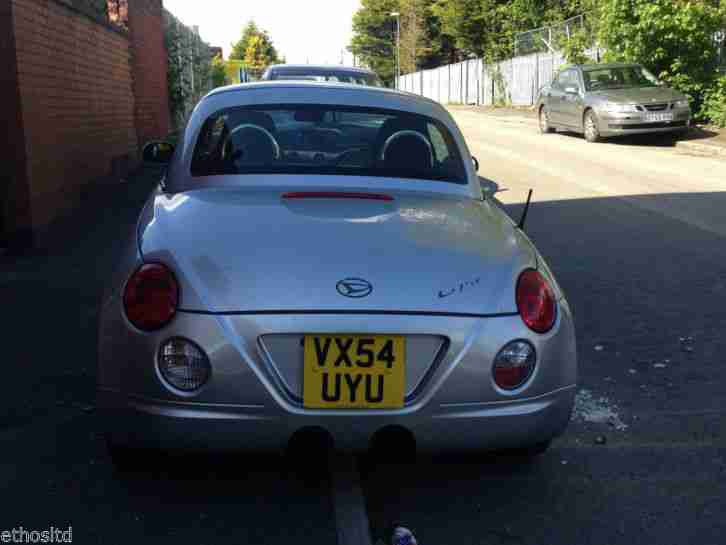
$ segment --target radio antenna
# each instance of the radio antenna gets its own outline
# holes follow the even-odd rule
[[[530,189],[528,195],[526,203],[520,219],[518,223],[518,228],[524,232],[524,228],[530,204],[533,191],[534,190]]]

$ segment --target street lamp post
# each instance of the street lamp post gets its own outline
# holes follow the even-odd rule
[[[400,83],[401,70],[400,55],[400,12],[391,12],[389,16],[395,17],[397,25],[396,28],[396,69],[395,67],[396,81],[395,86],[398,90]]]

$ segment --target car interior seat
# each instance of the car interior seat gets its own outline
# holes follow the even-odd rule
[[[428,128],[425,121],[416,117],[401,116],[394,118],[388,119],[379,130],[374,148],[376,152],[376,158],[384,168],[419,171],[433,169],[434,161],[432,149],[428,136]]]

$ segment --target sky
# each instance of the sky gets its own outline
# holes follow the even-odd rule
[[[352,35],[351,26],[352,16],[359,6],[360,0],[163,0],[164,7],[188,26],[198,25],[202,39],[211,45],[223,47],[225,59],[229,54],[232,43],[238,40],[245,25],[252,18],[261,29],[268,31],[278,52],[285,57],[288,63],[340,64],[342,52],[350,43]],[[346,51],[343,64],[352,65],[352,55]]]

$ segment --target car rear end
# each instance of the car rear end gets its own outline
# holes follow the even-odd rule
[[[102,304],[99,338],[98,406],[112,445],[170,448],[259,450],[282,449],[301,429],[324,429],[341,449],[366,449],[377,435],[393,428],[406,430],[423,450],[514,448],[547,442],[566,428],[573,407],[577,374],[575,335],[570,309],[554,277],[529,240],[498,207],[483,199],[463,138],[441,106],[402,93],[351,87],[258,84],[205,99],[197,108],[170,166],[167,185],[150,197]],[[236,134],[220,127],[218,112],[243,127],[259,122],[252,135],[281,145],[258,149],[270,156],[269,164],[245,163],[245,147],[237,154],[232,140],[217,147],[203,134]],[[330,129],[349,130],[356,136],[312,152],[292,134],[324,127],[312,145],[322,146]],[[346,140],[356,149],[366,142],[376,142],[374,167],[337,145]],[[412,154],[427,153],[423,173],[405,166]],[[208,155],[217,149],[231,158],[222,169],[211,165]]]
[[[121,297],[114,297],[105,305],[101,333],[102,366],[99,381],[99,412],[106,417],[112,443],[119,445],[201,449],[282,450],[298,431],[314,428],[326,430],[340,449],[367,449],[376,435],[394,427],[408,431],[422,450],[517,448],[547,441],[560,434],[567,425],[573,405],[576,364],[574,331],[569,307],[563,298],[556,302],[556,316],[550,330],[540,334],[528,327],[518,311],[493,315],[454,313],[375,311],[364,310],[213,313],[178,310],[170,323],[155,331],[144,331],[130,323]],[[320,354],[328,342],[328,350],[321,362]]]

